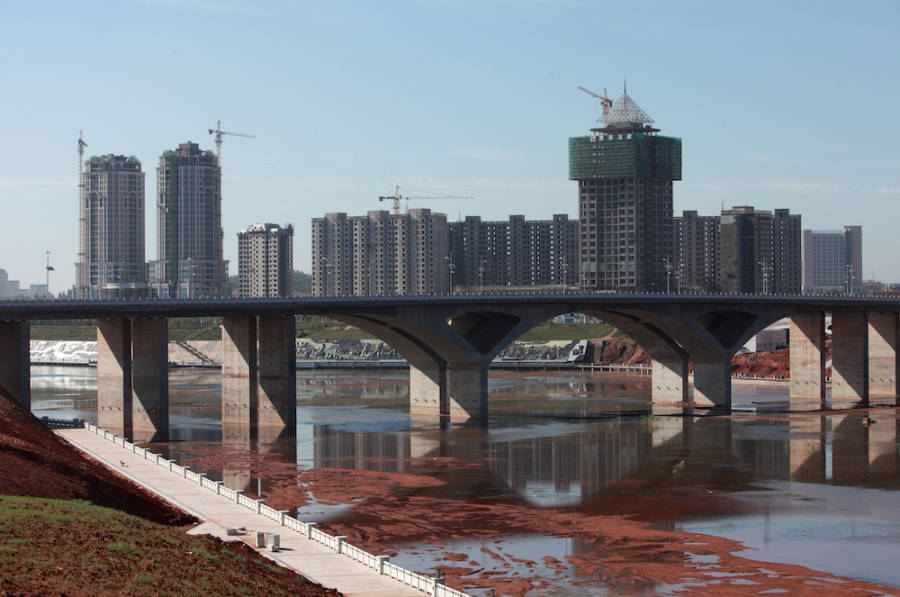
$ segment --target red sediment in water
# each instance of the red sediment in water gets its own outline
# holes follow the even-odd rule
[[[620,592],[652,593],[660,583],[678,586],[680,594],[705,595],[738,595],[774,589],[800,595],[829,596],[899,594],[884,586],[844,578],[794,565],[759,562],[732,554],[744,550],[739,542],[718,537],[654,529],[649,522],[609,512],[624,511],[636,513],[666,506],[668,520],[689,517],[692,512],[735,511],[737,507],[721,494],[699,495],[685,486],[683,495],[641,495],[650,488],[636,485],[629,495],[627,483],[616,488],[619,495],[592,500],[588,513],[571,511],[564,508],[543,509],[519,503],[449,499],[430,495],[430,489],[447,483],[436,476],[333,469],[295,472],[293,484],[301,483],[297,492],[280,485],[266,497],[274,508],[287,508],[308,502],[308,491],[318,500],[351,505],[348,514],[320,525],[328,532],[347,536],[349,542],[375,553],[394,553],[398,546],[411,543],[440,545],[455,539],[493,539],[498,548],[481,548],[496,567],[485,571],[477,561],[466,562],[466,566],[439,566],[450,587],[492,586],[500,594],[520,596],[547,586],[546,576],[517,576],[512,570],[531,572],[538,563],[510,557],[500,552],[504,536],[530,534],[575,538],[590,548],[566,557],[566,562],[545,556],[541,564],[559,574],[573,566],[578,576],[571,584],[604,586]],[[446,562],[464,562],[468,556],[454,552],[445,553]],[[442,474],[453,469],[452,458],[442,462]]]

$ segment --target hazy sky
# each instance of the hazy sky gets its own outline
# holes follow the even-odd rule
[[[309,271],[310,219],[333,210],[357,214],[389,206],[376,200],[399,184],[401,193],[473,195],[474,201],[429,201],[411,205],[449,213],[503,219],[515,212],[537,220],[562,212],[577,218],[577,184],[567,180],[567,139],[585,134],[601,114],[600,102],[575,89],[580,85],[618,97],[626,77],[629,93],[667,135],[683,138],[683,181],[675,183],[675,209],[715,215],[723,204],[789,209],[802,214],[804,228],[834,229],[846,224],[863,225],[865,276],[900,282],[900,100],[900,1],[847,2],[627,2],[524,0],[429,0],[386,2],[254,2],[239,0],[144,0],[43,2],[0,0],[0,204],[4,226],[0,235],[0,266],[25,285],[42,282],[45,251],[52,251],[52,291],[73,286],[77,246],[77,136],[83,128],[89,156],[110,153],[138,156],[147,177],[146,258],[156,258],[155,176],[160,153],[190,139],[214,150],[208,130],[220,119],[227,130],[256,134],[256,139],[226,137],[223,152],[223,222],[226,256],[236,274],[237,231],[257,221],[295,224],[295,266]]]

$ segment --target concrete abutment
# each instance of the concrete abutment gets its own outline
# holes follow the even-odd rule
[[[30,350],[29,346],[30,336],[30,324],[25,321],[14,321],[12,322],[0,322],[0,385],[2,389],[26,408],[30,410]]]

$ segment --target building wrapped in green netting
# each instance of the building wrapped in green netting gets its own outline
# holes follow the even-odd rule
[[[603,118],[604,127],[592,129],[590,135],[569,138],[569,178],[579,182],[579,265],[580,285],[587,289],[618,291],[666,291],[675,274],[673,251],[673,181],[682,179],[681,163],[682,159],[681,138],[658,136],[659,129],[651,127],[652,120],[626,93],[613,104]]]
[[[675,180],[681,180],[681,139],[642,133],[627,133],[612,135],[600,133],[589,136],[569,138],[569,180],[579,180],[629,176],[637,176]]]

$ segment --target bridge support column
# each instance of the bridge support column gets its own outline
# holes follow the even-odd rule
[[[654,358],[651,362],[651,402],[653,407],[662,406],[686,406],[689,402],[688,362],[686,358],[677,356],[670,359],[658,360]]]
[[[223,440],[228,441],[242,441],[245,437],[249,440],[255,439],[255,424],[258,419],[258,389],[257,320],[255,316],[248,317],[224,317],[222,325],[222,347],[223,351],[222,372],[222,412]]]
[[[822,409],[825,402],[825,329],[824,312],[800,313],[792,316],[789,335],[790,349],[790,411],[809,411]]]
[[[488,409],[487,389],[488,383],[488,364],[450,364],[447,374],[448,380],[448,403],[451,420],[465,421],[471,418],[486,420]]]
[[[832,408],[850,408],[868,402],[868,329],[866,312],[849,313],[833,312],[832,317]]]
[[[134,441],[158,441],[168,437],[169,424],[168,363],[168,325],[166,319],[134,320],[131,324],[132,376],[132,434]]]
[[[97,397],[98,425],[103,429],[122,436],[128,436],[132,431],[132,383],[131,320],[98,320],[97,325]]]
[[[897,343],[900,332],[898,325],[898,314],[889,312],[873,312],[868,314],[869,400],[869,405],[883,405],[892,406],[897,405],[900,394],[897,353]]]
[[[731,409],[731,366],[730,359],[723,358],[722,360],[694,361],[694,390],[692,402],[695,407],[707,408],[714,407]]]
[[[31,403],[30,396],[30,327],[28,322],[0,322],[0,387],[26,408],[30,410]]]
[[[290,431],[296,429],[296,328],[294,316],[284,317],[259,317],[258,326],[259,333],[258,346],[259,372],[258,413],[260,425],[287,429],[290,435],[294,434]]]
[[[447,380],[446,367],[442,365],[421,363],[416,365],[411,364],[409,369],[410,383],[409,389],[410,395],[410,416],[417,418],[431,418],[436,419],[450,414],[447,399]]]

